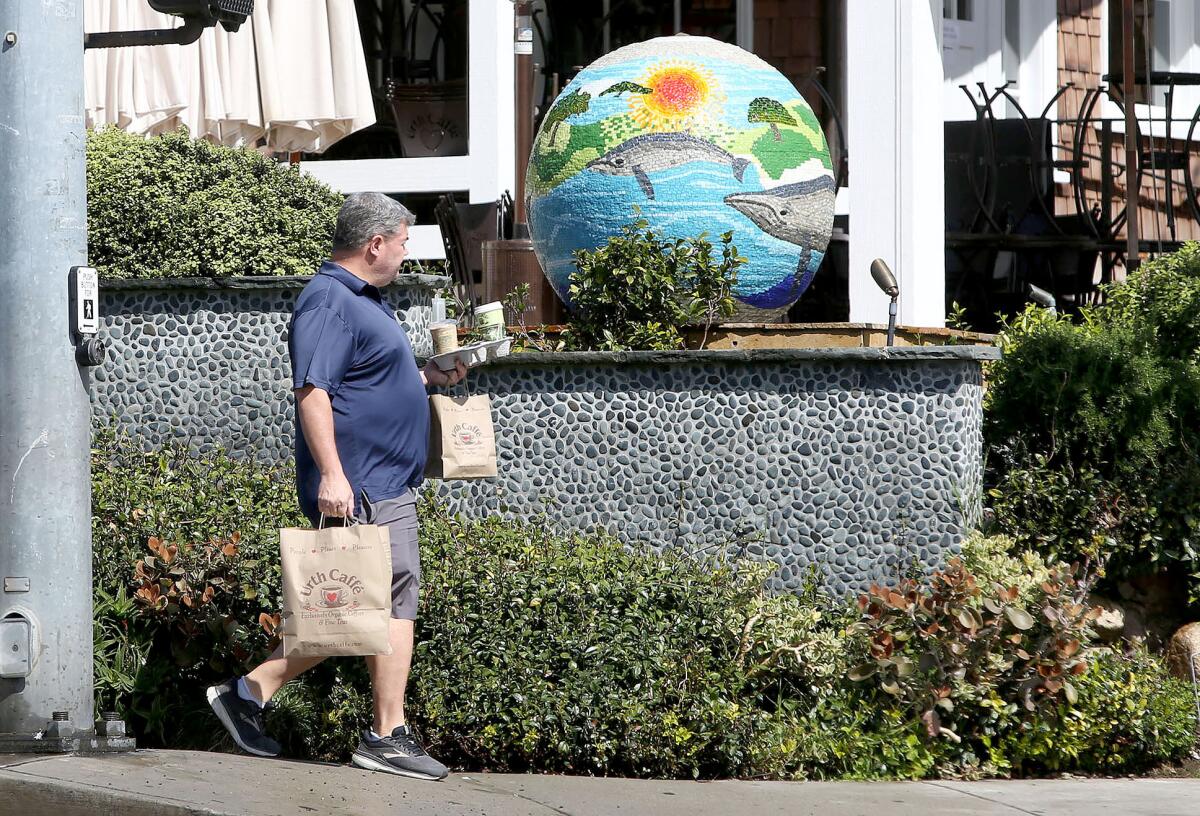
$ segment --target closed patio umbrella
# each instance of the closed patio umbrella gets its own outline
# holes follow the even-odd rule
[[[176,56],[165,48],[143,49],[121,48],[117,49],[93,49],[85,52],[85,105],[88,126],[111,124],[131,132],[148,134],[178,127],[177,114],[187,105]],[[173,17],[152,11],[146,3],[133,0],[87,0],[85,7],[85,26],[88,32],[166,28],[174,27]]]
[[[130,132],[153,136],[186,125],[193,135],[231,146],[264,146],[274,152],[322,152],[345,136],[375,123],[375,111],[353,0],[258,0],[250,23],[232,34],[219,27],[207,29],[194,44],[97,49],[87,51],[87,125],[113,124]],[[86,0],[86,28],[90,32],[177,27],[179,19],[152,11],[144,0]]]

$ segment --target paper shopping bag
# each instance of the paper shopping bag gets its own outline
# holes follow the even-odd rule
[[[285,656],[334,656],[390,654],[389,623],[391,615],[391,591],[392,573],[390,537],[387,527],[365,524],[315,530],[292,528],[280,530],[283,595],[282,633]]]
[[[497,477],[497,459],[494,428],[491,415],[490,397],[486,395],[452,397],[440,395],[430,395],[431,433],[426,477],[442,479],[477,479]]]

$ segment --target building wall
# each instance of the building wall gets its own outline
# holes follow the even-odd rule
[[[824,54],[822,46],[826,0],[754,0],[754,52],[781,72],[798,87],[819,66],[824,65]],[[817,113],[821,114],[820,98],[810,92],[804,95]]]
[[[543,519],[563,530],[607,530],[633,545],[680,548],[698,556],[746,555],[778,564],[775,587],[796,590],[812,574],[837,591],[857,591],[919,563],[930,568],[955,549],[977,516],[982,472],[982,391],[980,357],[995,349],[951,348],[777,350],[599,354],[517,355],[473,371],[467,382],[472,393],[490,394],[498,448],[499,477],[488,481],[446,481],[436,487],[452,511],[472,516],[500,515],[532,520]],[[104,334],[112,362],[94,370],[93,417],[98,424],[113,421],[152,448],[174,440],[204,451],[215,446],[268,462],[290,462],[296,433],[285,331],[298,287],[266,289],[103,289]],[[390,294],[417,347],[427,347],[427,290],[409,285]]]
[[[1080,112],[1087,90],[1100,88],[1107,61],[1102,53],[1105,0],[1058,0],[1059,38],[1059,84],[1075,83],[1060,99],[1058,117],[1064,120],[1074,119]],[[1164,181],[1154,182],[1147,167],[1140,189],[1139,221],[1142,240],[1151,239],[1159,235],[1168,241],[1167,206]],[[1193,218],[1187,203],[1184,181],[1184,169],[1173,171],[1173,195],[1170,203],[1176,219],[1176,233],[1179,240],[1200,240],[1200,226]],[[1086,187],[1084,202],[1089,209],[1103,200],[1099,163],[1093,159],[1082,172]],[[1056,192],[1056,210],[1060,215],[1077,213],[1073,187],[1068,184],[1058,184]],[[1101,142],[1097,128],[1089,127],[1085,134],[1085,153],[1098,157],[1101,152]],[[1111,161],[1125,163],[1123,134],[1115,132],[1110,151]],[[1124,205],[1126,189],[1123,179],[1114,180],[1112,202],[1118,208]],[[1070,146],[1077,129],[1065,123],[1060,128],[1060,144]],[[1155,151],[1167,150],[1165,139],[1154,140]],[[1174,139],[1172,147],[1177,150],[1182,146],[1182,139]],[[1190,117],[1192,112],[1177,111],[1175,115]],[[1098,106],[1093,119],[1102,115]],[[1196,165],[1196,150],[1191,162]]]

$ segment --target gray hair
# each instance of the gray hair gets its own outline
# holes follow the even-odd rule
[[[377,235],[389,236],[397,232],[401,225],[412,226],[416,221],[415,216],[403,205],[382,193],[364,192],[349,195],[338,212],[333,245],[334,251],[360,248]]]

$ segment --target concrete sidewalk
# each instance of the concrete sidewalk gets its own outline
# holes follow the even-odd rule
[[[1100,813],[1127,816],[1194,816],[1200,812],[1200,779],[1003,781],[976,783],[901,783],[665,782],[530,775],[453,774],[441,783],[422,782],[358,770],[349,766],[262,759],[226,754],[172,751],[140,751],[132,754],[101,756],[0,756],[0,814],[19,816],[176,816],[202,814],[257,816],[413,814],[512,816],[650,814],[657,816],[739,815],[838,816],[1093,816]]]

